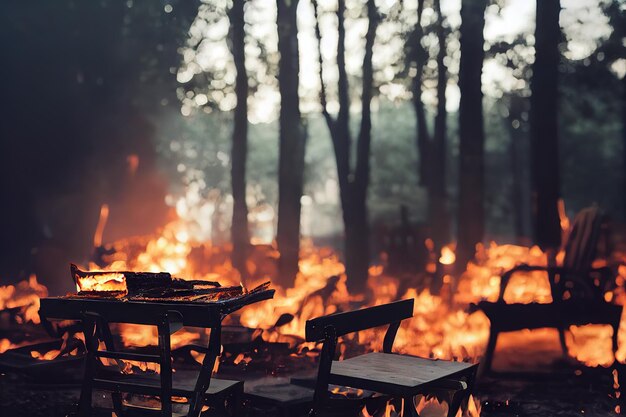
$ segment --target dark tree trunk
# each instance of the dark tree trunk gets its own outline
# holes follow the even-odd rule
[[[559,21],[560,5],[559,0],[537,0],[536,28],[535,33],[535,61],[533,65],[533,75],[531,81],[530,136],[531,134],[532,179],[534,234],[535,241],[543,249],[560,247],[561,233],[558,208],[560,178],[559,171],[558,130],[558,87],[559,43],[561,36]]]
[[[280,54],[279,73],[278,78],[281,97],[280,122],[279,168],[279,192],[277,242],[280,254],[279,265],[279,284],[286,286],[292,285],[298,270],[300,235],[300,225],[301,199],[303,187],[304,160],[306,137],[306,132],[302,123],[300,114],[298,89],[299,85],[299,54],[297,34],[297,0],[277,0],[278,16],[278,46]]]
[[[623,217],[626,222],[626,75],[622,79],[622,115],[623,113],[622,122],[622,133],[623,139],[622,143],[623,149],[623,186],[622,190],[623,194]]]
[[[350,166],[351,136],[349,129],[349,109],[350,105],[348,79],[345,64],[345,0],[339,0],[337,9],[338,25],[338,52],[337,56],[339,112],[335,119],[327,110],[326,93],[322,69],[323,65],[321,51],[319,56],[321,89],[320,96],[322,111],[328,126],[333,143],[339,183],[345,234],[345,260],[349,289],[355,292],[362,292],[366,287],[369,263],[369,227],[366,201],[369,178],[370,163],[369,159],[371,138],[371,114],[370,107],[373,89],[373,70],[372,61],[373,49],[379,17],[373,0],[368,0],[367,5],[369,25],[366,35],[365,53],[363,63],[362,94],[361,98],[362,114],[356,150],[356,167],[353,174]],[[321,37],[319,27],[317,2],[313,1],[316,18],[316,34],[319,44]]]
[[[522,151],[520,142],[524,140],[521,127],[523,107],[522,103],[523,99],[518,96],[511,96],[509,103],[509,112],[506,121],[506,125],[510,135],[509,153],[511,174],[512,175],[511,198],[513,217],[514,230],[515,236],[519,243],[524,236],[524,210],[525,206],[524,201],[523,176],[522,170],[523,164],[521,163]],[[518,122],[518,127],[513,124]]]
[[[460,149],[458,222],[457,267],[465,268],[466,262],[473,257],[475,245],[482,241],[484,233],[484,135],[481,78],[484,55],[484,15],[487,0],[463,0],[461,11],[462,22],[460,32],[461,56],[459,74],[459,86],[461,95],[459,113]]]
[[[424,4],[424,0],[418,0],[417,20],[416,25],[410,40],[411,59],[416,63],[416,74],[412,81],[412,100],[417,119],[416,128],[416,142],[419,158],[418,172],[419,184],[428,188],[431,162],[429,156],[430,144],[431,140],[429,135],[424,104],[422,100],[422,81],[423,71],[428,55],[421,44],[423,33],[421,21]]]
[[[245,0],[233,0],[233,5],[229,14],[230,22],[230,48],[233,56],[237,74],[235,88],[237,103],[234,113],[234,122],[231,158],[231,175],[233,202],[233,210],[231,236],[233,246],[232,259],[233,266],[239,271],[243,282],[249,277],[246,265],[249,247],[248,211],[246,201],[246,169],[247,147],[247,133],[248,127],[247,116],[248,80],[245,65],[245,51],[244,6]]]
[[[433,231],[432,237],[436,247],[440,248],[449,241],[450,228],[447,207],[446,174],[446,152],[447,120],[446,103],[447,69],[444,59],[447,55],[446,42],[446,31],[444,27],[444,21],[440,5],[440,0],[435,0],[435,9],[438,14],[437,33],[439,48],[437,59],[438,76],[437,81],[437,112],[434,125],[434,136],[432,145],[429,190],[429,216]]]

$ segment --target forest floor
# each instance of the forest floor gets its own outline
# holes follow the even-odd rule
[[[617,415],[618,402],[613,387],[613,379],[610,369],[578,371],[569,366],[546,374],[510,373],[481,378],[476,388],[476,397],[481,401],[483,417],[505,417],[522,416],[535,417],[564,416],[596,416],[600,417]],[[79,385],[41,384],[31,378],[13,374],[0,374],[0,416],[5,417],[63,417],[71,414],[79,397]],[[277,410],[272,408],[244,407],[246,417],[259,416],[277,416]],[[103,393],[95,392],[94,403],[104,405],[109,403],[109,397]],[[421,417],[432,417],[439,415],[424,410]]]

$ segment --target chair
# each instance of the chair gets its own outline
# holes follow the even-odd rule
[[[413,404],[412,398],[416,395],[443,389],[455,392],[449,405],[448,417],[455,416],[461,404],[469,398],[474,382],[477,365],[459,362],[423,358],[392,353],[392,346],[397,332],[403,319],[412,317],[414,300],[409,299],[354,311],[340,313],[324,316],[307,321],[306,326],[306,340],[310,342],[323,342],[312,408],[309,416],[318,416],[323,412],[332,409],[333,401],[330,397],[328,388],[329,384],[333,384],[377,392],[390,397],[403,399],[406,404]],[[389,324],[383,343],[383,352],[368,353],[340,361],[334,360],[337,341],[339,336]],[[408,409],[411,416],[417,416],[417,411],[411,405]]]
[[[566,355],[565,332],[571,325],[606,324],[613,326],[613,350],[617,351],[617,335],[623,307],[607,302],[603,295],[610,285],[611,271],[608,267],[593,268],[592,264],[596,257],[598,245],[603,230],[604,216],[601,210],[595,205],[581,211],[575,218],[564,246],[565,255],[562,266],[534,266],[523,264],[517,266],[502,275],[498,300],[494,302],[482,301],[472,308],[482,310],[491,321],[490,335],[483,363],[485,373],[490,370],[499,333],[525,329],[556,328],[559,332],[560,342],[564,355]],[[545,271],[548,275],[553,301],[548,304],[532,303],[528,304],[514,303],[509,304],[504,301],[504,293],[512,277],[516,272]]]

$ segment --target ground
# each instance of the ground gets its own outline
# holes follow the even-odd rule
[[[482,378],[475,393],[482,403],[482,417],[545,416],[588,416],[607,417],[616,415],[617,403],[611,371],[606,369],[578,371],[569,367],[546,375],[530,374],[509,374]],[[1,374],[0,379],[0,400],[2,417],[59,417],[68,415],[74,409],[79,393],[78,386],[41,384],[35,379],[13,374]],[[106,398],[100,393],[95,393],[94,402],[105,403]],[[264,412],[260,410],[256,411],[256,415],[269,415],[274,412],[269,409]],[[422,413],[423,417],[435,416],[426,410]]]
[[[562,358],[556,332],[520,332],[517,338],[510,338],[498,344],[493,367],[496,373],[480,377],[474,392],[481,405],[483,417],[514,417],[589,416],[606,417],[618,415],[625,407],[621,402],[620,385],[626,384],[626,365],[607,367],[586,367],[571,358]],[[80,361],[72,361],[52,367],[39,368],[27,375],[5,370],[0,376],[0,417],[65,417],[74,410],[79,396],[80,379],[82,374]],[[273,391],[272,385],[288,384],[292,374],[315,373],[315,358],[311,359],[306,369],[296,369],[280,358],[290,358],[274,348],[274,354],[259,352],[259,359],[244,368],[222,365],[218,373],[223,378],[246,379],[246,392]],[[245,417],[275,417],[281,408],[260,403],[256,400],[247,398],[244,407]],[[110,404],[108,395],[97,391],[94,395],[94,404],[106,406]],[[429,407],[421,412],[422,417],[433,417],[442,415],[441,408]],[[300,414],[292,413],[294,417],[307,415],[305,411]],[[305,359],[299,358],[294,363],[302,364]],[[273,369],[274,375],[267,375],[267,369]],[[179,358],[179,366],[188,366]],[[0,366],[6,366],[1,359]]]

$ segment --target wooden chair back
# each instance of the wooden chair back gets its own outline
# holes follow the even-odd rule
[[[563,267],[572,271],[583,274],[587,273],[591,268],[596,256],[598,244],[602,230],[603,214],[597,205],[583,209],[579,212],[574,219],[565,246],[565,255],[563,263]]]
[[[306,321],[306,341],[311,342],[317,342],[325,340],[325,333],[329,327],[332,327],[335,337],[368,329],[392,324],[413,316],[414,299],[407,299],[377,306],[351,311],[331,314]]]
[[[319,410],[329,398],[328,387],[332,365],[335,354],[337,338],[344,335],[372,328],[389,325],[383,341],[383,352],[391,353],[393,343],[402,320],[412,317],[413,313],[414,299],[408,299],[353,311],[331,314],[306,321],[305,336],[307,342],[323,342],[320,358],[317,379],[314,396],[314,407],[310,415],[316,416]]]

